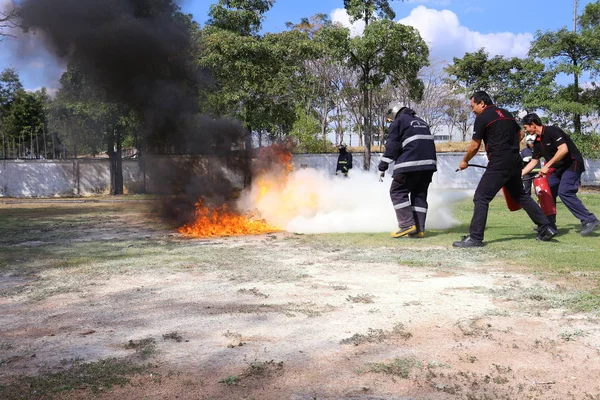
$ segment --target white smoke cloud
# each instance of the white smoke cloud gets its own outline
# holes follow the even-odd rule
[[[451,61],[453,57],[463,57],[466,52],[473,52],[483,48],[492,56],[499,55],[507,57],[526,57],[534,36],[530,33],[523,33],[501,32],[486,34],[471,30],[461,24],[456,14],[449,10],[436,10],[420,5],[413,9],[407,17],[401,19],[397,22],[416,28],[430,48],[430,55],[432,59]],[[352,23],[345,9],[336,9],[331,12],[331,18],[333,22],[350,28],[352,36],[360,35],[364,30],[364,24],[361,20]]]
[[[284,183],[264,185],[265,181],[258,178],[251,190],[242,195],[240,205],[243,210],[255,210],[271,224],[282,228],[289,232],[302,233],[378,232],[390,232],[397,229],[396,218],[389,195],[391,180],[387,175],[383,182],[378,182],[376,174],[357,170],[351,170],[349,178],[333,177],[328,176],[322,171],[307,168],[291,172]],[[426,223],[426,229],[446,229],[459,223],[453,216],[452,207],[456,202],[471,195],[473,191],[448,191],[441,189],[430,189],[428,200],[429,204],[429,211]],[[271,177],[271,183],[279,179]]]

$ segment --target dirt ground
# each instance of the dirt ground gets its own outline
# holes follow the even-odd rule
[[[133,376],[128,384],[93,393],[86,386],[54,395],[62,399],[288,399],[292,400],[357,399],[600,399],[600,328],[598,315],[570,313],[566,310],[536,306],[535,296],[518,296],[524,292],[552,290],[554,285],[518,269],[483,264],[459,253],[453,268],[404,266],[386,245],[363,250],[323,245],[318,237],[286,233],[213,239],[186,239],[171,231],[130,229],[114,223],[73,239],[54,238],[54,245],[71,246],[75,243],[122,243],[132,251],[145,240],[165,246],[165,259],[138,260],[131,264],[116,261],[100,273],[81,267],[56,267],[20,274],[13,271],[0,274],[0,383],[8,384],[18,376],[68,370],[75,362],[95,362],[102,359],[132,357],[145,339],[150,344],[142,373]],[[446,254],[444,249],[430,247],[431,253]],[[43,237],[26,246],[45,245]],[[25,244],[14,243],[15,252]],[[50,286],[68,289],[50,291]]]

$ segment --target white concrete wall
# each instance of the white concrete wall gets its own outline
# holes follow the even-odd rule
[[[0,162],[0,195],[4,197],[41,197],[64,196],[72,196],[76,194],[76,163],[71,160],[67,161],[27,160],[4,160]]]
[[[432,187],[437,188],[462,189],[475,189],[484,170],[483,168],[470,167],[463,171],[455,172],[458,166],[463,157],[464,153],[438,153],[438,167],[436,172],[433,177]],[[338,154],[302,154],[293,156],[293,163],[296,168],[300,168],[304,166],[308,168],[314,168],[328,171],[330,175],[334,175],[337,162]],[[582,184],[588,186],[600,186],[600,161],[585,160],[586,170],[582,176]],[[485,154],[480,152],[469,162],[472,164],[483,165],[487,165],[487,158]],[[353,154],[353,165],[354,169],[361,169],[364,164],[364,159],[363,154]],[[371,167],[369,171],[377,172],[377,166],[382,155],[381,153],[372,153]]]
[[[75,160],[0,160],[0,197],[51,197],[84,196],[109,193],[110,184],[109,161],[105,159],[94,160],[79,159]],[[199,158],[163,157],[147,158],[143,160],[123,160],[124,193],[165,193],[163,183],[176,177],[177,167],[191,169],[200,177],[207,175],[225,178],[236,187],[243,188],[243,177],[225,162],[221,162],[214,157]],[[485,170],[478,168],[470,168],[456,173],[455,171],[464,153],[438,153],[438,171],[434,174],[432,187],[454,189],[474,189]],[[327,171],[330,175],[334,174],[337,161],[337,154],[299,154],[293,156],[292,162],[296,168],[314,168]],[[588,186],[600,186],[600,161],[586,160],[586,171],[582,176],[582,184]],[[353,162],[354,170],[362,170],[364,162],[363,154],[353,154]],[[373,153],[370,171],[375,174],[382,153]],[[484,153],[480,153],[470,162],[474,164],[486,165],[487,161]],[[207,180],[200,179],[190,184],[206,184]]]

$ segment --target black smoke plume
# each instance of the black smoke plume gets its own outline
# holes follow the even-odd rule
[[[189,208],[200,196],[212,197],[221,202],[230,197],[234,189],[226,175],[213,166],[197,165],[197,159],[188,155],[198,154],[214,156],[212,161],[226,160],[239,170],[245,167],[244,156],[232,151],[240,142],[244,132],[238,124],[222,120],[216,121],[198,113],[198,91],[209,78],[198,69],[194,61],[192,23],[179,9],[178,4],[172,0],[24,0],[21,10],[22,22],[25,28],[40,33],[48,49],[60,59],[68,63],[74,63],[96,82],[110,99],[126,104],[135,111],[141,121],[145,154],[188,154],[169,168],[164,166],[170,163],[149,162],[146,167],[161,165],[160,170],[150,171],[156,185],[162,185],[157,191],[165,191],[182,196],[187,207],[178,207],[177,218],[184,221],[190,212]]]

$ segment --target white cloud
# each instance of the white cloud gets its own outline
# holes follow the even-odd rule
[[[425,41],[429,46],[432,59],[451,61],[453,57],[463,57],[466,52],[474,52],[483,47],[490,56],[500,55],[507,57],[525,57],[529,51],[530,45],[534,37],[531,33],[516,33],[508,32],[484,33],[473,31],[466,27],[461,25],[457,15],[449,10],[434,10],[420,4],[412,10],[409,16],[398,21],[402,24],[412,26],[418,30]],[[364,22],[358,21],[352,23],[345,9],[339,8],[331,11],[331,18],[334,23],[338,23],[351,29],[351,36],[361,35],[364,30]],[[413,2],[443,3],[447,0],[413,0]]]
[[[432,58],[451,61],[452,57],[463,57],[465,52],[473,52],[483,47],[491,56],[499,55],[507,57],[525,57],[530,47],[533,35],[529,33],[498,32],[485,34],[471,30],[461,24],[456,14],[448,9],[439,11],[422,6],[418,6],[412,10],[409,16],[398,21],[403,24],[412,26],[417,29],[430,48]]]
[[[420,4],[428,4],[440,6],[447,6],[451,4],[451,0],[408,0],[407,3]]]
[[[351,38],[362,34],[364,30],[365,26],[364,21],[360,20],[351,23],[350,18],[345,9],[334,9],[331,13],[331,19],[333,23],[341,24],[342,26],[350,28],[350,32]]]

